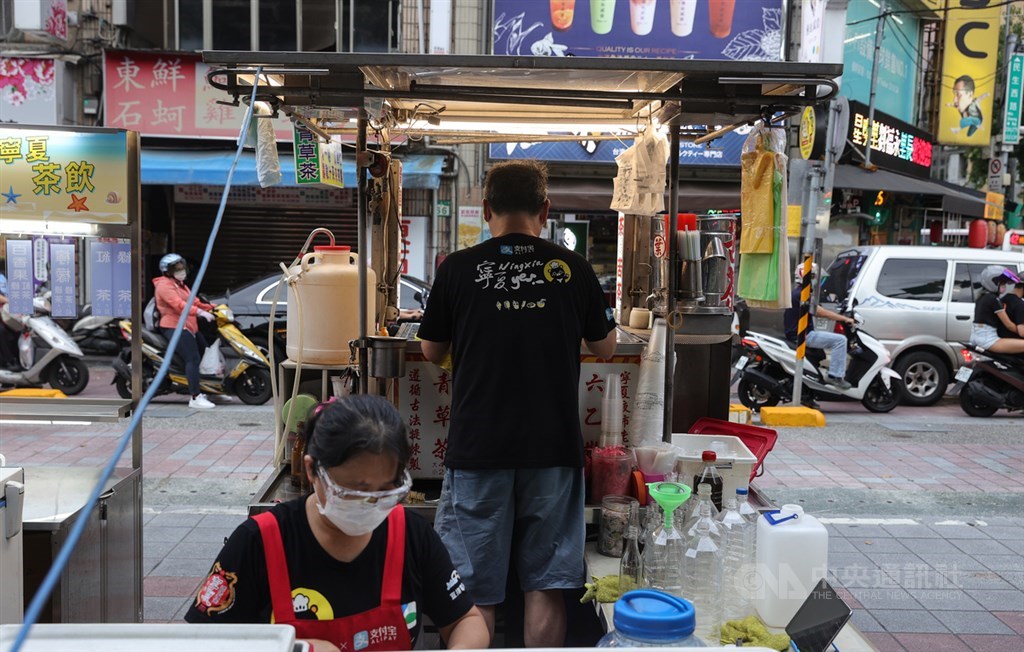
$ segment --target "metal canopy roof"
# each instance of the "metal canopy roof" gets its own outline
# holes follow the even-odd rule
[[[567,131],[582,124],[634,126],[652,117],[664,124],[717,125],[753,121],[767,109],[792,113],[809,104],[826,101],[838,91],[834,79],[843,72],[840,64],[806,64],[787,62],[542,57],[273,52],[204,51],[203,60],[211,66],[210,83],[239,100],[249,98],[257,66],[264,66],[258,89],[258,98],[329,129],[357,116],[362,108],[376,121],[388,117],[391,123],[420,121],[423,127],[466,131],[465,122],[546,125],[563,125]]]

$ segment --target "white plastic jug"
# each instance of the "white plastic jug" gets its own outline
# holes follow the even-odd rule
[[[782,506],[781,510],[765,512],[757,519],[756,552],[757,570],[759,578],[755,604],[759,616],[770,627],[782,628],[786,626],[818,582],[827,575],[828,531],[815,517],[804,513],[802,506],[788,504]]]
[[[300,332],[302,337],[302,360],[306,363],[329,365],[347,365],[351,359],[349,341],[359,337],[359,260],[349,246],[315,246],[314,251],[303,256],[300,263],[289,270],[291,275],[300,274],[294,288],[299,300],[294,296],[292,286],[288,286],[287,323],[287,354],[290,359],[298,359]],[[366,331],[369,336],[374,333],[376,275],[372,268],[366,270],[367,299]]]

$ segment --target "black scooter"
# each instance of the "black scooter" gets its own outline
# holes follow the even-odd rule
[[[1001,354],[978,348],[971,344],[961,343],[964,347],[975,355],[972,365],[961,367],[954,378],[963,385],[959,393],[960,406],[966,414],[975,417],[990,417],[1001,409],[1012,411],[1024,410],[1024,356]]]

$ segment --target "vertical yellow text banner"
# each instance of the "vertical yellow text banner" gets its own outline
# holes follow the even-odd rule
[[[945,26],[939,128],[936,139],[942,144],[984,146],[989,144],[992,131],[993,101],[995,90],[997,56],[1003,3],[993,0],[949,0]]]

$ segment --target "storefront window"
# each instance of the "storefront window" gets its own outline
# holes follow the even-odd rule
[[[222,50],[251,50],[251,0],[212,0],[213,49]]]
[[[259,50],[264,51],[297,51],[297,27],[296,6],[292,3],[279,0],[259,0]]]
[[[203,39],[203,0],[178,0],[178,48],[182,50],[202,50],[204,46]]]

